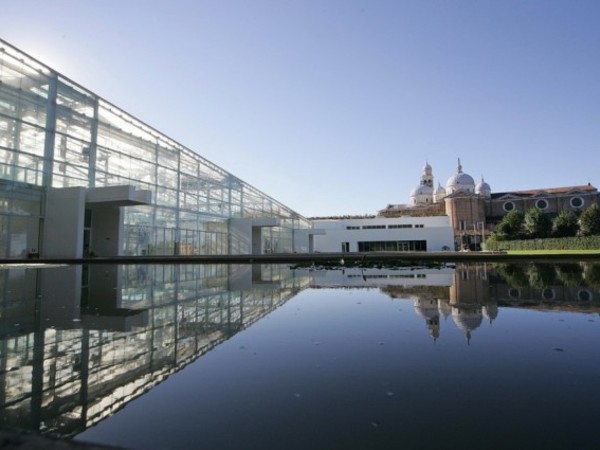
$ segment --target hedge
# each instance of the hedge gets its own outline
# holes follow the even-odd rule
[[[486,251],[517,250],[595,250],[600,249],[600,236],[586,236],[584,237],[574,237],[558,238],[536,239],[517,240],[507,241],[486,241],[484,245]]]

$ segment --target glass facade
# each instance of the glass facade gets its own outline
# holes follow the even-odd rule
[[[248,252],[237,236],[230,232],[230,220],[238,218],[276,218],[276,226],[262,229],[261,246],[264,252],[280,253],[298,251],[294,247],[294,231],[311,228],[309,221],[277,201],[99,97],[0,40],[0,231],[1,235],[0,258],[20,255],[27,249],[38,247],[39,230],[44,228],[44,189],[75,187],[96,188],[120,185],[129,185],[152,193],[151,205],[125,207],[123,255],[216,254]]]

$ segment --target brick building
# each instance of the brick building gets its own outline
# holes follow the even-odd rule
[[[456,248],[477,248],[494,229],[495,225],[509,212],[516,210],[524,213],[531,208],[537,208],[553,217],[566,210],[578,213],[594,204],[598,204],[598,189],[591,184],[493,193],[489,184],[482,178],[477,184],[469,174],[464,172],[459,158],[456,172],[448,180],[444,188],[440,183],[435,189],[432,167],[426,162],[419,185],[411,191],[408,204],[391,204],[377,212],[379,216],[386,217],[440,215],[448,215],[454,232]]]

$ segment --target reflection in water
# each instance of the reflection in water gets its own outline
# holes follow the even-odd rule
[[[281,267],[219,266],[92,266],[86,267],[77,266],[38,270],[8,270],[0,272],[3,296],[1,313],[0,422],[2,428],[25,429],[61,436],[71,436],[112,414],[132,399],[142,394],[204,353],[285,302],[304,286],[302,279],[295,279],[292,272]]]
[[[600,264],[587,263],[541,264],[504,264],[494,265],[482,263],[478,264],[461,264],[437,268],[381,269],[366,269],[356,268],[328,271],[312,271],[312,287],[378,287],[392,298],[412,299],[416,313],[424,319],[428,330],[434,341],[440,337],[445,319],[450,317],[455,325],[463,332],[468,343],[473,333],[486,320],[491,324],[499,314],[499,306],[528,307],[589,312],[600,312]]]
[[[337,270],[291,269],[281,266],[173,265],[155,266],[74,266],[45,269],[17,269],[0,271],[0,426],[6,429],[23,429],[63,437],[73,436],[116,412],[133,399],[143,394],[208,351],[274,310],[304,289],[378,289],[393,299],[410,299],[434,342],[443,341],[447,327],[457,327],[470,344],[481,324],[502,319],[502,307],[512,307],[594,312],[600,311],[600,266],[595,264],[527,265],[479,265],[452,265],[436,268],[380,269],[345,268]]]

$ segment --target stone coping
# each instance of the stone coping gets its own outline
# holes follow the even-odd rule
[[[586,252],[573,254],[567,253],[561,253],[509,254],[505,252],[458,252],[444,251],[442,252],[391,252],[331,253],[289,254],[233,255],[180,255],[146,256],[93,257],[85,258],[46,258],[24,259],[0,259],[0,265],[11,266],[31,266],[51,264],[199,264],[282,264],[319,263],[353,264],[385,262],[409,262],[413,263],[428,262],[450,263],[455,262],[491,262],[546,261],[550,262],[565,261],[600,260],[600,253]]]

